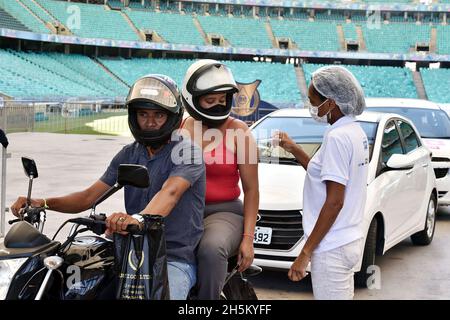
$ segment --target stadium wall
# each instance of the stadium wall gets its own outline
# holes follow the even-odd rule
[[[336,59],[373,60],[408,61],[417,62],[421,61],[430,62],[446,62],[450,61],[450,55],[429,54],[421,53],[408,53],[400,54],[390,53],[346,52],[309,51],[290,49],[265,49],[243,48],[227,47],[203,46],[148,42],[144,42],[119,40],[92,38],[84,38],[72,36],[49,34],[44,34],[0,28],[0,37],[21,40],[26,40],[68,45],[76,45],[96,47],[118,48],[125,49],[143,49],[157,51],[168,51],[193,54],[197,53],[201,53],[223,55],[238,55],[268,57],[297,58],[315,58]]]

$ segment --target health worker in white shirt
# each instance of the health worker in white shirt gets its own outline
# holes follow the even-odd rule
[[[363,218],[367,189],[367,176],[369,161],[368,139],[365,133],[354,117],[362,113],[366,106],[363,91],[359,83],[350,71],[340,66],[326,66],[313,73],[308,92],[309,101],[307,102],[311,115],[316,121],[330,124],[325,133],[321,147],[311,159],[285,132],[277,132],[274,137],[274,144],[278,143],[285,150],[293,154],[306,171],[303,199],[303,225],[306,242],[301,252],[292,265],[287,276],[293,281],[299,281],[307,275],[306,268],[311,261],[311,277],[315,299],[353,299],[354,291],[354,270],[361,257],[364,237],[361,225]]]

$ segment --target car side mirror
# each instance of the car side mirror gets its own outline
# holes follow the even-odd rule
[[[414,166],[414,162],[411,158],[406,155],[400,154],[393,154],[389,159],[386,164],[387,167],[391,169],[398,170],[405,170],[412,169]]]

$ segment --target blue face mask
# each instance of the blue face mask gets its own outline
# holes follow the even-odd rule
[[[310,101],[305,102],[305,106],[308,107],[309,110],[312,118],[316,121],[320,123],[328,123],[328,117],[327,117],[331,110],[329,110],[326,114],[321,117],[318,116],[319,110],[320,107],[328,101],[328,99],[325,100],[325,101],[318,106],[313,106]]]

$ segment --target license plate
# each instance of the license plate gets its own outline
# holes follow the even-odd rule
[[[272,232],[272,228],[264,227],[257,227],[255,228],[254,239],[254,244],[264,244],[269,245],[271,242]]]

